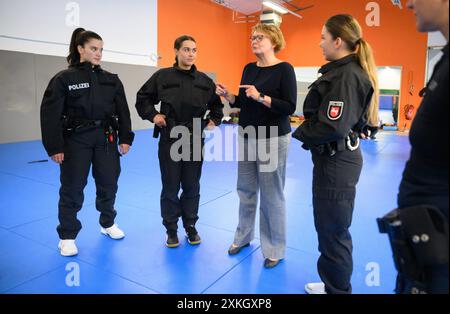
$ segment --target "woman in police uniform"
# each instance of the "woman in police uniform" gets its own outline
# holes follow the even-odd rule
[[[378,93],[375,63],[370,46],[362,37],[362,30],[357,21],[350,15],[337,15],[329,19],[323,28],[321,46],[326,60],[331,62],[322,67],[319,72],[323,75],[311,86],[304,105],[305,122],[292,135],[304,143],[303,147],[311,151],[314,165],[313,180],[313,201],[315,224],[318,235],[320,256],[318,263],[318,271],[323,283],[305,285],[305,290],[309,293],[324,293],[337,294],[351,293],[350,280],[353,268],[352,255],[352,241],[349,229],[351,223],[357,184],[361,173],[363,162],[359,144],[359,136],[367,122],[374,123],[378,120]]]
[[[103,48],[102,38],[96,33],[79,28],[73,32],[70,47],[70,53],[67,58],[69,68],[56,74],[50,82],[45,92],[41,107],[41,125],[43,144],[50,158],[60,165],[61,174],[60,178],[61,182],[59,206],[59,225],[57,229],[60,238],[59,247],[62,256],[72,256],[78,253],[75,240],[81,228],[81,224],[77,217],[77,212],[82,208],[84,197],[83,192],[91,166],[97,189],[96,207],[100,214],[101,232],[116,240],[124,237],[124,233],[114,222],[116,215],[114,206],[120,169],[120,156],[128,153],[134,137],[131,127],[130,113],[122,84],[118,76],[103,70],[100,66]]]
[[[167,231],[166,247],[175,248],[179,246],[179,242],[177,234],[178,220],[181,216],[190,245],[200,245],[201,239],[195,227],[198,217],[198,211],[200,195],[200,180],[203,161],[202,151],[203,143],[202,131],[206,128],[211,129],[220,124],[223,116],[223,105],[219,97],[215,93],[215,84],[207,75],[197,70],[195,63],[197,56],[197,48],[195,39],[189,36],[181,36],[173,43],[177,61],[172,67],[159,70],[146,82],[137,94],[136,108],[142,119],[155,123],[155,138],[160,134],[159,155],[162,184],[160,203],[163,223]],[[171,131],[176,127],[187,131],[187,137],[177,138],[171,137]],[[171,148],[187,138],[185,144],[176,153],[171,152]],[[154,106],[161,102],[159,113]],[[181,152],[184,157],[174,156]],[[179,198],[180,185],[183,192]]]

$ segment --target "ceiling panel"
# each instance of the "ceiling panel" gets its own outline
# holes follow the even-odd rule
[[[210,0],[212,1],[223,5],[235,10],[236,11],[244,14],[249,15],[253,13],[258,12],[261,10],[263,0]],[[277,3],[277,0],[273,1]]]

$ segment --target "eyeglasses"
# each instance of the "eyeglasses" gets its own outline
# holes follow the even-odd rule
[[[260,42],[267,36],[264,35],[254,35],[256,36],[251,36],[250,39],[251,42],[255,41]]]

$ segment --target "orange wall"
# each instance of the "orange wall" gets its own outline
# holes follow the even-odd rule
[[[157,66],[165,67],[172,66],[174,62],[174,55],[173,44],[175,39],[181,35],[187,34],[192,36],[197,40],[198,56],[196,64],[199,70],[205,72],[216,72],[218,81],[227,84],[232,91],[237,92],[243,69],[247,62],[247,45],[249,36],[247,28],[244,24],[235,24],[232,20],[232,11],[207,0],[159,0],[158,5],[158,51],[162,58]]]
[[[405,8],[401,10],[393,5],[390,0],[377,0],[381,7],[381,27],[368,27],[364,21],[368,12],[364,9],[369,0],[325,0],[321,1],[309,1],[316,6],[302,13],[305,19],[301,20],[291,15],[285,15],[281,28],[286,36],[287,48],[278,56],[296,66],[319,66],[325,63],[319,45],[321,28],[328,17],[341,13],[353,14],[360,22],[364,31],[364,37],[373,47],[377,64],[381,66],[403,66],[399,127],[409,129],[410,125],[403,117],[403,107],[407,104],[412,104],[417,108],[421,100],[418,96],[418,92],[424,86],[427,43],[427,35],[416,32],[414,14]],[[254,60],[248,39],[250,34],[251,25],[233,23],[231,11],[208,0],[159,0],[158,5],[158,50],[163,59],[159,61],[159,66],[165,67],[173,65],[173,40],[184,33],[196,37],[199,50],[197,65],[201,71],[217,73],[217,79],[227,85],[236,93],[244,65]],[[407,80],[413,74],[414,96],[409,95],[410,86]],[[304,1],[293,1],[304,5]]]

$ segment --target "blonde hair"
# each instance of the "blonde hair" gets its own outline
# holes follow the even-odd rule
[[[359,23],[353,16],[346,14],[332,16],[326,23],[325,26],[334,39],[341,38],[347,45],[349,49],[357,55],[360,65],[368,75],[374,89],[374,93],[367,115],[369,125],[374,126],[378,126],[379,122],[379,98],[380,94],[377,73],[377,68],[375,63],[375,59],[373,55],[373,51],[369,43],[362,38],[362,29]]]
[[[267,24],[259,23],[253,27],[252,32],[253,33],[257,32],[261,32],[267,35],[275,46],[274,51],[275,49],[275,53],[277,53],[283,49],[285,48],[286,44],[283,34],[281,30],[278,26]]]

